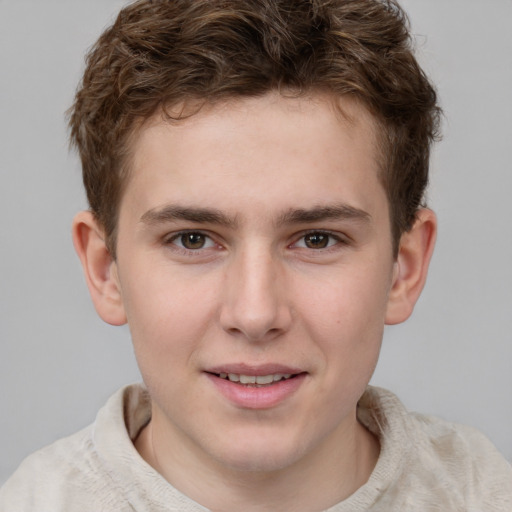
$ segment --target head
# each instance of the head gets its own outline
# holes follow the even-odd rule
[[[274,91],[286,96],[299,97],[314,93],[327,94],[334,100],[350,96],[371,114],[376,127],[379,177],[388,198],[394,255],[396,255],[401,235],[410,229],[422,204],[427,183],[430,145],[437,134],[439,113],[435,91],[414,58],[405,14],[393,0],[312,0],[301,2],[290,0],[255,1],[251,0],[172,1],[158,0],[139,0],[123,9],[112,26],[106,30],[90,51],[82,83],[70,113],[71,139],[80,152],[84,182],[91,210],[103,230],[110,253],[115,258],[119,206],[130,175],[133,143],[145,123],[159,111],[172,123],[193,116],[206,106],[237,98],[259,97]]]
[[[366,0],[208,0],[145,1],[128,6],[94,46],[71,116],[72,138],[80,150],[91,211],[76,216],[73,237],[96,309],[105,321],[117,325],[128,322],[137,360],[152,401],[152,418],[138,451],[180,489],[195,494],[186,484],[199,465],[222,475],[295,471],[324,482],[343,473],[343,463],[354,485],[367,479],[374,451],[356,448],[371,443],[356,417],[357,404],[376,365],[385,323],[399,323],[409,316],[423,286],[435,236],[433,212],[419,208],[427,180],[429,146],[437,125],[436,95],[413,58],[403,13],[394,3]],[[359,464],[363,452],[368,464]]]

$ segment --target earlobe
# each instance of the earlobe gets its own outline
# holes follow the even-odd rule
[[[405,321],[411,314],[423,288],[426,280],[429,265],[435,243],[437,227],[437,221],[434,212],[426,208],[419,211],[415,222],[411,230],[402,235],[398,254],[395,266],[392,285],[389,296],[386,317],[386,324],[396,324]]]
[[[72,229],[74,247],[81,261],[88,288],[95,308],[100,317],[106,322],[112,325],[122,325],[126,323],[126,319],[117,272],[116,264],[106,246],[102,229],[98,224],[93,214],[89,211],[84,211],[77,214],[74,219]]]

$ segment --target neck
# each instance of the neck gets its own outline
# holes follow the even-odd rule
[[[316,510],[324,510],[347,498],[366,483],[377,461],[380,449],[378,440],[356,420],[355,415],[352,423],[342,426],[329,434],[314,451],[287,467],[269,472],[240,470],[225,466],[217,461],[196,457],[190,457],[190,450],[175,438],[170,442],[161,442],[165,437],[157,422],[151,421],[135,441],[135,446],[143,458],[179,491],[212,511],[232,512],[243,510],[247,512],[282,511],[310,512]]]

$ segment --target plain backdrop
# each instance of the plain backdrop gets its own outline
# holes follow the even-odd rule
[[[140,379],[133,355],[127,328],[114,328],[102,323],[94,313],[71,241],[70,226],[74,213],[86,207],[77,157],[68,152],[64,113],[70,104],[83,67],[84,53],[125,2],[118,0],[0,0],[0,245],[0,484],[29,452],[92,423],[99,408],[116,388]],[[403,2],[410,15],[420,61],[437,85],[445,112],[444,139],[434,151],[429,202],[439,215],[439,235],[428,284],[412,318],[406,324],[386,329],[380,364],[372,382],[395,391],[409,408],[478,427],[512,460],[512,97],[512,0],[408,0]]]

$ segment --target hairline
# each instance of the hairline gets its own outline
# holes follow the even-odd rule
[[[311,98],[322,99],[330,103],[334,112],[339,120],[353,126],[359,120],[342,107],[343,100],[348,100],[361,108],[370,121],[378,178],[386,195],[391,233],[393,254],[396,258],[401,233],[397,231],[395,224],[393,206],[389,188],[389,149],[386,140],[387,131],[385,123],[380,115],[372,111],[371,107],[360,96],[353,93],[339,94],[321,87],[312,87],[301,91],[288,88],[270,88],[262,93],[249,95],[235,94],[211,98],[205,97],[187,98],[167,103],[163,101],[158,104],[145,116],[134,117],[124,138],[119,141],[119,159],[116,170],[120,185],[118,191],[114,214],[112,220],[112,229],[110,234],[105,233],[107,246],[114,260],[116,259],[117,238],[119,223],[119,215],[122,201],[133,172],[133,164],[138,140],[143,130],[150,126],[154,122],[164,121],[170,124],[181,122],[206,112],[210,109],[214,109],[220,105],[228,105],[249,99],[259,98],[272,93],[278,94],[284,98]]]

